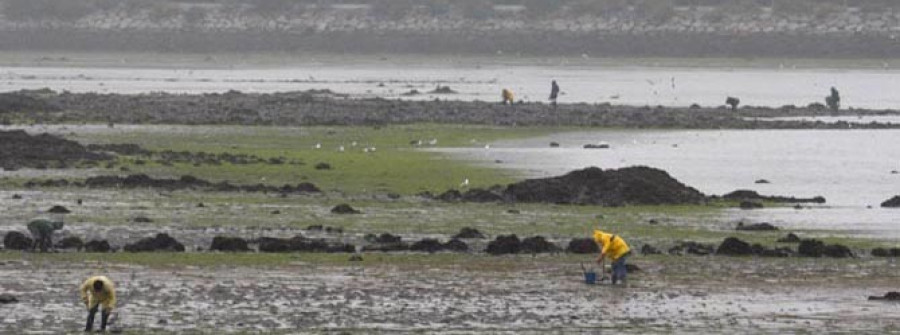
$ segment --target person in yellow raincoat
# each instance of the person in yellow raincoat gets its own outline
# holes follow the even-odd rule
[[[626,276],[626,260],[630,253],[630,248],[624,240],[620,236],[608,233],[598,230],[594,230],[593,237],[595,241],[600,249],[600,254],[596,260],[602,266],[603,259],[607,257],[612,261],[612,283],[615,284],[618,282],[625,284]]]
[[[101,308],[101,331],[105,331],[111,310],[115,307],[116,301],[115,289],[113,282],[108,278],[104,276],[94,276],[87,279],[80,287],[81,298],[89,312],[85,329],[85,331],[92,331],[94,320],[98,308]]]
[[[508,89],[504,88],[503,90],[502,88],[502,101],[504,105],[508,102],[510,105],[514,104],[514,96],[512,91]]]

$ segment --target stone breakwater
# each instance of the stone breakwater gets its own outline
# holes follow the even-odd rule
[[[304,91],[269,94],[255,94],[236,92],[191,95],[158,93],[133,95],[84,93],[78,94],[41,90],[0,93],[0,123],[69,123],[88,122],[138,124],[190,124],[271,125],[299,126],[318,125],[364,125],[377,126],[393,124],[428,123],[474,124],[508,126],[569,126],[592,127],[703,129],[718,128],[741,129],[801,129],[900,128],[900,124],[871,122],[860,123],[765,119],[756,119],[785,116],[862,115],[896,115],[900,112],[888,110],[844,110],[834,113],[817,104],[806,107],[787,106],[780,108],[744,107],[732,110],[723,106],[707,108],[698,107],[686,108],[655,106],[622,106],[606,104],[562,104],[555,107],[541,103],[522,103],[504,105],[497,102],[435,101],[413,101],[376,99],[355,99],[328,91]]]
[[[719,8],[673,7],[650,16],[629,10],[605,13],[578,12],[569,8],[535,18],[523,9],[493,10],[485,17],[471,17],[451,11],[443,13],[412,11],[389,17],[379,15],[367,5],[299,9],[269,14],[225,6],[175,7],[161,13],[157,8],[125,10],[118,7],[95,11],[80,17],[65,19],[50,17],[14,17],[7,12],[0,20],[0,35],[3,49],[41,49],[183,51],[209,52],[222,51],[283,51],[473,53],[508,53],[600,56],[621,55],[665,56],[804,56],[808,57],[851,56],[887,57],[900,53],[900,14],[889,11],[863,11],[853,8],[812,9],[806,12],[780,12],[764,8],[736,11]]]

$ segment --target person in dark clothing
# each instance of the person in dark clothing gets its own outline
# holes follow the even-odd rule
[[[557,98],[560,90],[558,85],[556,81],[554,79],[551,84],[551,91],[549,99],[550,99],[552,106],[556,106],[557,102]]]

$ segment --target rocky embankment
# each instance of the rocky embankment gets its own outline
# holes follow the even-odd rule
[[[305,126],[314,125],[379,125],[415,123],[419,122],[519,126],[561,125],[586,127],[667,128],[796,129],[896,128],[900,125],[884,123],[860,123],[787,120],[760,120],[755,118],[785,116],[845,115],[896,115],[899,111],[859,110],[832,112],[817,104],[806,107],[787,106],[780,108],[744,107],[734,110],[723,107],[672,108],[659,106],[618,106],[606,104],[564,104],[554,107],[541,103],[522,103],[506,106],[496,102],[437,101],[410,101],[378,99],[355,99],[325,90],[300,91],[269,94],[244,93],[235,91],[206,94],[140,94],[134,95],[86,93],[78,94],[40,90],[0,93],[0,122],[80,123],[85,122],[141,124],[215,124]]]
[[[674,2],[652,1],[630,1],[623,5],[610,5],[603,1],[559,2],[532,1],[524,5],[483,1],[448,2],[422,1],[412,4],[402,1],[358,1],[354,4],[328,4],[321,2],[248,2],[242,5],[212,3],[194,4],[172,1],[138,2],[117,6],[97,6],[85,1],[71,0],[68,8],[37,8],[25,2],[0,13],[0,49],[15,49],[181,51],[204,52],[239,51],[276,51],[428,53],[458,53],[612,56],[737,56],[852,57],[892,57],[900,50],[896,40],[900,25],[900,15],[887,4],[848,7],[812,1],[796,0],[780,2],[774,7],[760,6],[746,2],[744,6],[673,6]]]

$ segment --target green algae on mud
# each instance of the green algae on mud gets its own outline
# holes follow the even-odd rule
[[[122,126],[110,129],[100,128],[80,131],[73,125],[75,134],[66,137],[85,143],[137,143],[146,149],[218,153],[248,154],[268,158],[282,157],[299,161],[302,165],[283,164],[279,165],[236,164],[208,165],[174,164],[170,166],[150,163],[138,164],[132,159],[122,159],[121,164],[133,173],[145,173],[157,176],[172,176],[189,175],[215,181],[227,180],[233,183],[261,183],[278,185],[303,181],[311,182],[323,189],[349,193],[395,192],[401,194],[411,194],[425,191],[440,192],[459,186],[462,181],[469,179],[471,187],[485,187],[514,181],[517,177],[511,172],[454,160],[446,156],[417,149],[428,147],[449,147],[484,146],[496,140],[528,137],[556,132],[559,128],[528,128],[451,125],[418,124],[410,125],[367,127],[361,126],[269,127],[207,126]],[[318,163],[328,163],[332,169],[316,169]]]

